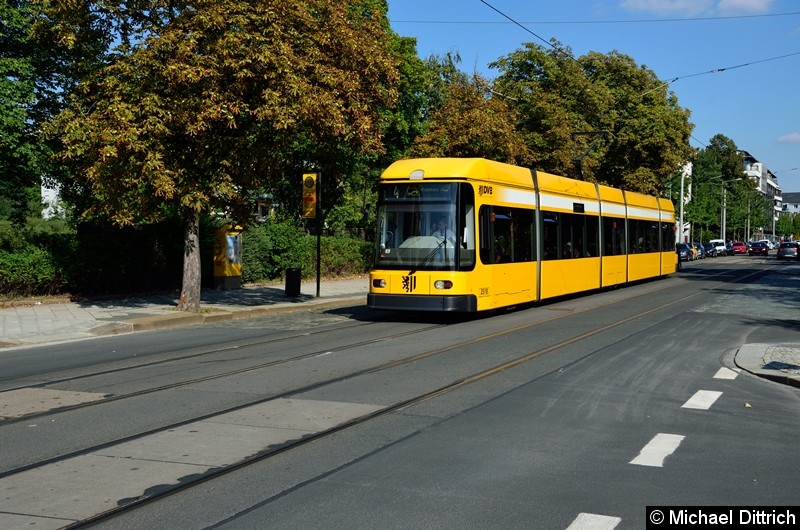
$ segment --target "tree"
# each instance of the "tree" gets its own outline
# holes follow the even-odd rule
[[[119,35],[121,41],[108,65],[86,79],[66,110],[53,120],[51,129],[64,143],[62,159],[75,169],[75,184],[90,191],[93,202],[84,215],[108,218],[121,225],[157,221],[170,212],[180,212],[185,221],[184,271],[179,309],[197,310],[200,300],[199,215],[204,212],[221,212],[237,223],[249,222],[254,195],[279,182],[285,168],[302,165],[290,159],[299,143],[320,148],[304,165],[325,167],[326,158],[342,146],[364,154],[382,151],[380,109],[393,105],[396,97],[397,61],[388,44],[386,15],[384,2],[323,0],[146,2],[99,2],[93,7],[105,17],[102,26]],[[52,18],[62,24],[69,19],[69,5],[57,5]],[[66,38],[82,25],[61,28]]]
[[[107,47],[102,34],[96,31],[81,31],[74,34],[68,45],[56,38],[37,0],[0,0],[0,113],[0,201],[10,205],[9,217],[20,224],[41,205],[40,188],[41,183],[54,184],[57,174],[64,169],[51,160],[52,153],[60,148],[57,139],[47,139],[41,133],[42,124],[62,109],[66,95],[71,93],[82,75],[97,68]],[[76,20],[85,20],[92,17],[85,5],[70,3],[70,16]]]
[[[746,239],[749,235],[752,227],[771,225],[772,206],[765,196],[758,191],[756,184],[743,173],[744,158],[733,140],[722,134],[717,134],[709,140],[708,145],[699,151],[694,164],[692,179],[692,201],[687,205],[688,219],[704,227],[711,226],[719,227],[718,221],[722,198],[722,190],[725,190],[726,231],[730,232],[736,239]]]
[[[691,127],[688,111],[680,107],[674,94],[667,93],[665,86],[650,69],[636,65],[631,57],[615,52],[604,54],[593,52],[576,59],[568,47],[562,47],[555,39],[550,50],[528,42],[523,48],[490,65],[501,70],[495,88],[513,102],[518,119],[517,127],[523,135],[537,165],[547,171],[580,177],[575,168],[575,157],[584,155],[582,171],[585,178],[630,190],[653,194],[662,192],[674,172],[692,156],[692,150],[688,142]],[[581,133],[599,133],[593,136]]]
[[[37,67],[43,54],[42,50],[30,36],[35,10],[27,0],[18,1],[0,0],[0,203],[5,203],[5,207],[0,206],[6,216],[18,224],[23,224],[30,211],[29,205],[39,194],[39,179],[48,155],[46,147],[37,135]]]
[[[776,223],[776,235],[782,238],[794,237],[794,234],[800,233],[800,216],[796,214],[784,212],[780,214]]]
[[[433,157],[482,157],[514,164],[526,164],[532,162],[522,137],[515,130],[516,115],[501,97],[491,97],[490,82],[475,73],[471,79],[456,70],[457,57],[449,55],[443,59],[429,58],[431,78],[429,89],[426,131],[416,139],[411,149],[412,156]]]

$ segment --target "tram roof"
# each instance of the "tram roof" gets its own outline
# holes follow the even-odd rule
[[[435,179],[462,178],[496,182],[502,184],[533,188],[532,170],[525,168],[481,158],[420,158],[400,160],[393,163],[382,173],[381,180],[407,179],[411,178],[412,173],[421,171],[421,179]]]
[[[463,179],[478,180],[533,189],[533,173],[531,169],[494,161],[482,158],[415,158],[399,160],[390,165],[381,175],[381,180],[409,180],[414,173],[417,179]],[[582,181],[538,171],[537,178],[540,191],[546,193],[556,193],[591,199],[598,197],[594,183]],[[629,192],[599,184],[600,197],[602,201],[642,207],[657,210],[674,211],[671,201],[633,192]]]
[[[400,160],[389,166],[382,175],[382,180],[409,179],[413,173],[417,173],[417,178],[426,179],[440,179],[463,178],[533,189],[533,173],[531,169],[480,158],[421,158]],[[539,191],[594,199],[598,198],[594,183],[579,181],[570,178],[544,172],[536,171]]]

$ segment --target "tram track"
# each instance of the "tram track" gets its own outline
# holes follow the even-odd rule
[[[551,352],[629,323],[672,306],[703,295],[703,291],[698,291],[656,306],[645,312],[637,313],[610,323],[594,327],[575,336],[530,351],[487,368],[456,379],[448,383],[388,405],[375,412],[369,413],[272,450],[239,461],[222,469],[205,474],[197,480],[179,484],[173,488],[140,497],[128,504],[83,520],[66,528],[83,528],[100,521],[111,518],[174,493],[185,490],[285,452],[372,420],[454,391],[525,363]],[[171,425],[97,446],[22,467],[0,474],[0,479],[121,443],[178,427],[193,422],[262,403],[287,398],[363,376],[377,373],[424,360],[445,352],[456,350],[563,319],[588,311],[606,311],[615,304],[624,304],[633,298],[641,296],[653,296],[654,292],[668,291],[671,287],[663,288],[620,300],[601,306],[593,306],[569,312],[560,312],[545,319],[520,325],[417,354],[353,372],[348,374],[296,388],[272,397]],[[367,344],[390,339],[391,335],[363,342]],[[322,350],[312,353],[304,354],[303,359],[322,354]],[[742,281],[742,277],[718,283]],[[748,276],[759,274],[763,271],[751,272]],[[428,331],[438,326],[429,326],[424,330]],[[417,334],[423,330],[414,330]],[[399,337],[404,333],[393,335]]]
[[[56,372],[49,371],[27,374],[25,379],[45,379],[47,380],[36,384],[5,388],[0,394],[23,388],[41,388],[53,385],[83,380],[93,377],[121,373],[131,370],[157,366],[180,361],[198,359],[203,357],[234,350],[252,347],[267,346],[296,339],[300,337],[322,334],[340,330],[344,327],[349,328],[355,328],[374,325],[375,321],[366,323],[358,323],[348,326],[338,326],[334,331],[330,329],[293,334],[265,340],[261,339],[254,341],[239,341],[235,343],[195,353],[173,355],[167,358],[146,362],[139,362],[134,353],[132,365],[95,371],[75,376],[53,378],[49,375],[75,370],[75,368],[63,369]],[[16,378],[0,378],[0,383],[12,381]],[[117,364],[125,361],[116,361]]]
[[[212,381],[291,363],[304,361],[325,354],[335,353],[388,340],[400,339],[440,327],[446,324],[434,324],[425,327],[347,344],[339,347],[317,349],[303,354],[256,364],[242,368],[225,371],[206,376],[191,378],[122,394],[108,394],[101,399],[10,417],[0,417],[0,426],[25,421],[32,421],[55,414],[76,410],[175,389],[205,382]],[[74,383],[110,375],[129,373],[139,370],[177,363],[183,361],[191,361],[231,351],[243,351],[247,349],[274,345],[304,337],[327,333],[332,330],[321,330],[264,340],[254,341],[214,348],[206,351],[176,356],[149,362],[142,362],[129,366],[95,371],[79,375],[52,379],[39,383],[8,388],[0,392],[0,400],[10,392],[26,389],[49,389],[68,383]],[[403,365],[463,347],[475,342],[471,339],[466,341],[457,342],[446,347],[425,352],[403,359],[398,359],[355,374],[360,375]],[[535,327],[559,319],[575,315],[576,311],[552,309],[558,313],[552,317],[506,330],[499,333],[481,337],[481,341]],[[347,328],[360,328],[366,324],[358,324]],[[320,384],[329,384],[332,380]],[[375,325],[371,322],[365,325]]]
[[[35,413],[27,414],[16,417],[0,419],[0,426],[21,421],[30,421],[53,414],[146,395],[247,373],[289,363],[299,362],[347,348],[354,348],[426,332],[441,326],[441,323],[416,329],[353,343],[340,347],[318,349],[303,354],[281,359],[272,360],[246,367],[222,372],[206,376],[193,378],[118,395],[109,395],[99,400],[66,406]],[[214,349],[210,351],[139,364],[132,366],[101,371],[49,381],[33,385],[20,386],[0,392],[0,399],[10,391],[25,389],[47,389],[59,384],[78,382],[101,376],[123,373],[181,361],[192,360],[229,351],[259,347],[296,339],[301,335],[288,337]],[[316,334],[311,332],[301,336],[306,336]]]

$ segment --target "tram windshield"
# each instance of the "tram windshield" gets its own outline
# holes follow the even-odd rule
[[[382,269],[434,270],[463,270],[473,268],[475,263],[474,210],[474,194],[471,186],[465,183],[386,183],[379,186],[378,221],[375,260],[375,266]]]

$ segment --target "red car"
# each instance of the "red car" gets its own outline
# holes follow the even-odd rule
[[[732,246],[733,254],[745,254],[747,253],[747,249],[746,245],[742,242],[738,241],[733,241]]]

